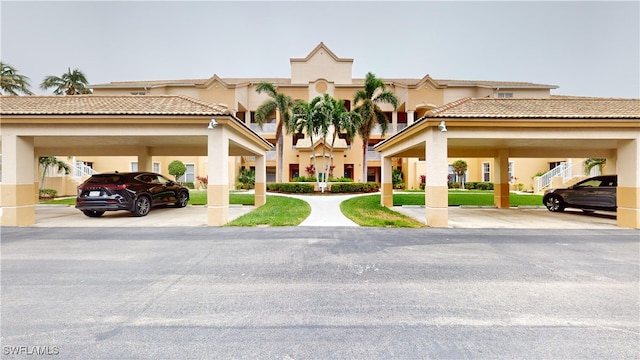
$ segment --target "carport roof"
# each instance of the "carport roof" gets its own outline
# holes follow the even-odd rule
[[[151,96],[107,96],[85,95],[74,95],[72,96],[1,96],[0,101],[0,115],[7,115],[193,115],[202,116],[233,115],[226,106],[209,104],[184,96],[167,95]]]
[[[589,98],[556,98],[534,99],[506,99],[484,98],[463,98],[427,112],[419,121],[426,118],[524,118],[575,119],[640,119],[640,99]]]

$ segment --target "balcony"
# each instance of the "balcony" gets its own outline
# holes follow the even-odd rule
[[[267,123],[263,124],[262,128],[256,123],[251,123],[250,126],[251,130],[259,134],[270,133],[275,133],[276,131],[277,124],[275,123]]]

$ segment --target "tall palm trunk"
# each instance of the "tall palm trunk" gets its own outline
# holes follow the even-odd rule
[[[280,135],[277,140],[277,181],[278,183],[282,183],[283,173],[283,137],[284,136]]]
[[[363,165],[362,163],[363,169],[363,173],[362,182],[365,183],[367,182],[368,170],[367,160],[368,146],[368,139],[363,138],[363,149],[362,153]]]

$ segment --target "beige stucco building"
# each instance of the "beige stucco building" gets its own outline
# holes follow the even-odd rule
[[[352,76],[353,59],[338,57],[321,42],[305,58],[290,58],[291,75],[287,78],[225,78],[215,75],[205,79],[143,81],[124,81],[92,85],[95,95],[75,97],[2,97],[0,125],[3,161],[0,197],[3,225],[27,225],[35,221],[31,211],[37,200],[38,175],[37,157],[53,155],[73,165],[75,177],[49,176],[45,181],[46,187],[56,188],[60,194],[74,195],[76,186],[87,169],[94,172],[145,170],[168,174],[167,165],[178,158],[188,166],[183,180],[210,189],[209,212],[211,225],[225,223],[226,189],[232,188],[240,168],[256,169],[257,195],[264,200],[264,183],[276,181],[275,118],[260,128],[255,121],[255,110],[269,98],[256,92],[256,85],[265,81],[274,84],[279,92],[307,101],[326,93],[343,101],[350,110],[355,92],[363,87],[364,78]],[[433,79],[429,75],[412,79],[389,79],[377,74],[400,101],[398,108],[382,105],[389,121],[387,133],[374,129],[367,147],[368,173],[363,175],[362,138],[340,139],[333,153],[333,177],[348,177],[356,181],[375,181],[383,184],[383,204],[389,206],[391,169],[401,169],[405,189],[419,189],[424,178],[428,202],[426,215],[429,226],[446,226],[446,190],[448,181],[495,183],[496,206],[508,206],[508,190],[541,191],[552,182],[559,186],[585,176],[582,161],[589,157],[603,157],[608,160],[604,172],[622,174],[620,185],[626,199],[618,223],[622,226],[638,228],[640,221],[640,176],[637,169],[640,108],[640,100],[594,99],[552,96],[551,91],[557,86],[524,82]],[[283,182],[305,174],[305,168],[312,164],[312,152],[321,153],[323,144],[292,134],[286,134],[284,141]],[[453,174],[450,165],[461,158],[470,165],[461,179]],[[210,131],[205,125],[213,118],[223,125]],[[441,132],[436,126],[446,120],[448,132]],[[208,185],[201,184],[199,178],[208,177]]]

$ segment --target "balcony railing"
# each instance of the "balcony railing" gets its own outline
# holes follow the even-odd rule
[[[367,160],[381,160],[381,153],[376,151],[372,151],[370,150],[368,151],[367,152]]]
[[[277,124],[275,123],[269,123],[263,124],[261,128],[260,125],[256,123],[250,123],[250,128],[257,133],[275,133],[276,131]]]

